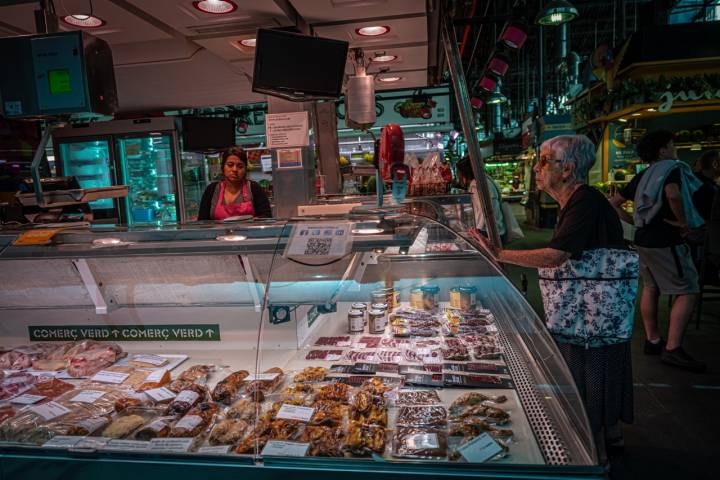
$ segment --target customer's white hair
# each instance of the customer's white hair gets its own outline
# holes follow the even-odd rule
[[[570,164],[576,165],[573,172],[573,178],[586,184],[589,171],[595,162],[596,158],[596,151],[595,146],[591,140],[585,135],[562,135],[551,138],[542,143],[541,150],[547,149],[553,152],[553,156],[564,166]]]

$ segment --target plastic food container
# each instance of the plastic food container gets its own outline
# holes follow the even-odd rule
[[[371,292],[371,304],[383,303],[387,304],[387,307],[391,310],[398,307],[400,303],[399,300],[399,293],[393,288],[386,288]]]
[[[364,324],[367,325],[368,316],[367,313],[367,307],[366,303],[358,302],[351,305],[351,309],[355,310],[359,310],[363,312],[364,320]]]
[[[364,331],[365,319],[364,312],[361,310],[351,309],[348,313],[348,333],[361,333]]]
[[[438,308],[439,304],[439,287],[432,285],[427,285],[425,286],[413,288],[410,293],[410,303],[413,308],[425,310],[434,310]]]
[[[450,292],[450,307],[466,311],[471,310],[476,308],[476,299],[477,287],[463,287],[459,286],[451,289]]]

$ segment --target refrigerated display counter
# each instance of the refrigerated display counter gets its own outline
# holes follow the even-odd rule
[[[16,244],[28,231],[0,230],[0,257],[4,286],[0,293],[3,377],[0,381],[0,455],[4,478],[126,478],[137,474],[209,479],[248,474],[258,478],[338,478],[453,476],[489,478],[603,478],[582,403],[562,358],[535,312],[492,261],[446,227],[425,217],[406,214],[382,214],[225,224],[210,223],[151,229],[63,230],[44,245]]]

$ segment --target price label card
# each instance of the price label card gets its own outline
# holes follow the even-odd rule
[[[44,418],[46,420],[51,420],[66,414],[71,410],[56,402],[52,401],[45,404],[36,406],[30,407],[29,406],[30,410]]]
[[[350,341],[341,341],[337,342],[336,346],[341,347],[348,347],[352,344],[351,343]]]
[[[488,332],[497,332],[498,330],[496,326],[497,325],[491,324],[485,327]]]
[[[102,383],[121,384],[128,378],[129,374],[125,373],[106,371],[103,370],[95,374],[91,379],[93,381]]]
[[[133,356],[133,361],[136,362],[159,366],[165,365],[168,361],[168,359],[164,357],[158,355],[146,354],[137,354]]]
[[[442,363],[441,358],[439,357],[426,356],[422,358],[422,362],[425,364],[438,364]]]
[[[294,420],[298,420],[304,422],[308,422],[311,418],[314,412],[314,408],[310,407],[306,407],[293,405],[283,404],[277,414],[276,418],[281,419]]]
[[[439,445],[437,434],[433,433],[424,433],[422,434],[417,434],[407,437],[405,441],[408,447],[415,450],[430,449],[437,449]]]
[[[17,396],[10,399],[10,403],[23,404],[27,405],[36,403],[46,398],[45,396],[26,394],[21,395]]]
[[[177,395],[176,400],[178,402],[185,402],[191,405],[201,396],[198,393],[192,390],[183,390]]]
[[[161,402],[177,397],[175,393],[164,387],[160,387],[162,388],[151,389],[144,392],[146,394],[156,401]]]
[[[149,450],[150,446],[150,442],[133,440],[112,439],[102,448],[106,450],[123,451],[145,451]]]
[[[70,401],[72,402],[93,403],[105,395],[106,392],[97,390],[83,390],[77,395],[73,397]]]
[[[309,447],[309,443],[302,443],[271,440],[267,442],[261,454],[264,456],[288,456],[301,457],[305,456]]]
[[[366,349],[367,347],[368,346],[364,343],[358,343],[357,345],[356,343],[356,348],[361,349]]]
[[[194,438],[154,438],[150,440],[150,449],[153,451],[178,452],[187,452],[190,448],[193,442]]]
[[[153,371],[146,377],[145,382],[148,383],[152,382],[156,383],[161,381],[165,376],[168,370],[164,369],[159,369]]]
[[[74,446],[82,440],[82,437],[74,436],[66,436],[60,435],[54,437],[42,445],[43,447],[54,448],[69,448]]]
[[[342,355],[338,354],[327,354],[325,358],[326,361],[339,361],[342,357]]]
[[[271,381],[275,379],[279,374],[280,373],[260,373],[258,374],[251,374],[246,377],[245,380],[249,382],[258,380],[261,381]]]
[[[196,453],[201,454],[207,454],[211,455],[222,454],[228,454],[231,447],[230,445],[220,445],[218,446],[208,446],[199,448]]]
[[[104,448],[111,439],[106,437],[81,437],[80,441],[73,447],[76,449],[83,449],[98,450]]]
[[[459,452],[468,462],[475,463],[482,463],[494,457],[503,451],[503,449],[488,433],[484,433],[459,448]]]
[[[192,430],[201,423],[203,422],[202,416],[194,415],[186,415],[176,423],[175,428],[178,429],[184,429],[188,431]]]

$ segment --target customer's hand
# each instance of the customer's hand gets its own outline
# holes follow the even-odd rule
[[[500,250],[490,244],[489,240],[476,229],[470,229],[467,234],[477,243],[483,247],[486,251],[492,255],[493,259],[497,261],[499,256]]]

